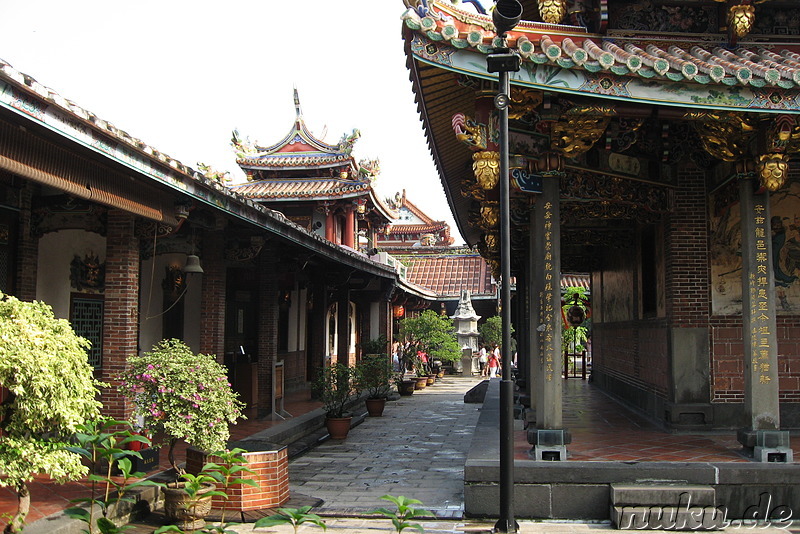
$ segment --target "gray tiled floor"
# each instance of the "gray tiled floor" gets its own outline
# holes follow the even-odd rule
[[[411,396],[388,402],[383,417],[369,418],[352,430],[345,441],[328,440],[301,457],[291,461],[290,466],[290,490],[325,501],[315,512],[326,515],[357,515],[391,503],[380,499],[384,494],[401,495],[421,500],[426,508],[436,513],[438,517],[460,517],[463,509],[463,467],[479,412],[480,404],[464,404],[463,394],[481,379],[448,376],[433,386],[416,392]]]

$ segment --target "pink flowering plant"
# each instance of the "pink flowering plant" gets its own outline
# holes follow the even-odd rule
[[[165,339],[155,344],[150,352],[129,358],[127,369],[120,377],[121,382],[119,386],[121,393],[134,401],[135,406],[132,420],[142,426],[145,431],[154,435],[153,446],[169,445],[169,460],[173,468],[180,474],[174,458],[174,446],[180,438],[193,446],[206,451],[225,451],[230,436],[229,425],[245,418],[242,413],[243,404],[231,387],[224,366],[218,363],[213,355],[194,354],[185,342],[175,339]]]

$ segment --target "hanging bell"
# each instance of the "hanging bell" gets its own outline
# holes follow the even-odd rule
[[[185,274],[193,273],[197,273],[201,274],[204,272],[200,264],[199,256],[192,254],[186,256],[186,262],[185,266],[183,270]]]

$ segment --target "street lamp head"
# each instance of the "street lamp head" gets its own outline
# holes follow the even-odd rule
[[[497,0],[492,13],[492,19],[497,35],[501,37],[514,28],[518,24],[521,19],[523,10],[521,3],[517,0]]]

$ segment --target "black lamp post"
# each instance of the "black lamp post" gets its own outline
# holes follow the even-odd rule
[[[520,71],[520,58],[506,47],[506,33],[518,24],[522,15],[522,6],[518,0],[498,0],[491,15],[497,35],[502,41],[502,47],[494,50],[487,58],[487,72],[497,72],[499,77],[498,92],[494,101],[499,114],[500,176],[500,244],[502,323],[502,369],[500,389],[500,512],[494,530],[502,533],[517,532],[518,526],[514,518],[513,505],[514,492],[513,455],[513,382],[511,376],[511,346],[510,231],[509,150],[508,108],[510,101],[510,91],[509,72]]]

